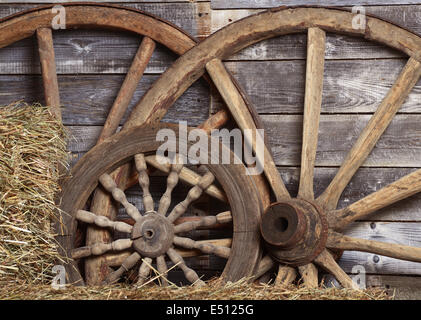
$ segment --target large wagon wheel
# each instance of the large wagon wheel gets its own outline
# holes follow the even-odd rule
[[[367,17],[365,30],[353,28],[354,14],[342,10],[322,8],[277,8],[248,17],[233,23],[215,33],[178,59],[144,97],[139,106],[131,115],[127,123],[135,122],[140,118],[146,118],[148,123],[158,122],[178,97],[206,70],[216,85],[238,126],[242,129],[255,129],[252,117],[248,111],[245,96],[239,91],[221,61],[240,50],[257,42],[277,36],[295,33],[306,32],[308,36],[307,64],[301,171],[298,198],[292,199],[283,183],[267,148],[264,153],[264,173],[277,201],[266,209],[262,219],[261,231],[270,255],[262,260],[256,275],[260,275],[273,266],[273,259],[280,263],[277,282],[289,283],[295,279],[297,266],[306,285],[312,287],[318,285],[318,266],[335,276],[344,287],[354,287],[351,279],[339,266],[335,260],[335,253],[344,250],[364,251],[404,260],[421,262],[421,249],[412,247],[352,238],[339,233],[352,221],[363,218],[387,206],[421,191],[420,169],[341,210],[336,210],[340,196],[355,173],[363,163],[421,75],[421,39],[416,35],[395,25],[373,17]],[[409,56],[409,61],[348,154],[333,180],[320,197],[314,198],[313,185],[314,169],[321,104],[326,32],[341,33],[376,41],[403,52]]]
[[[109,29],[135,33],[143,37],[142,41],[107,118],[99,138],[98,143],[115,133],[126,111],[155,48],[157,42],[179,55],[189,50],[196,44],[196,40],[174,25],[150,14],[134,9],[113,5],[93,3],[70,3],[64,5],[66,17],[66,30],[82,28],[99,29]],[[52,23],[58,12],[52,10],[54,5],[46,5],[13,15],[0,20],[0,48],[36,34],[39,48],[39,52],[45,96],[45,101],[54,115],[61,119],[59,91],[55,63],[55,58],[52,34]],[[98,214],[112,219],[116,218],[117,211],[112,198],[107,192],[99,188],[95,193],[90,210]],[[103,257],[94,257],[85,260],[86,283],[91,284],[99,284],[108,273],[108,263]],[[106,230],[89,227],[86,233],[86,245],[89,246],[101,242],[107,243],[112,241],[112,234]],[[119,187],[127,188],[135,183],[135,179],[129,179],[128,165],[121,167],[117,172],[110,173]],[[226,113],[221,112],[206,122],[201,126],[207,130],[218,127],[228,120]],[[68,239],[71,235],[67,229],[57,225],[58,240],[70,248],[73,244],[68,243]],[[79,272],[73,268],[69,268],[69,279],[73,282],[80,279]],[[145,119],[139,118],[123,128],[125,129],[131,126],[143,124]]]
[[[209,163],[219,163],[221,155],[200,154],[200,162],[205,164],[208,169],[202,176],[183,166],[182,159],[187,156],[180,147],[172,165],[168,166],[159,161],[159,157],[155,153],[161,142],[155,140],[159,129],[171,129],[178,134],[178,126],[169,124],[156,127],[132,128],[119,133],[90,150],[74,167],[68,180],[63,184],[61,209],[75,215],[67,217],[65,225],[70,229],[70,238],[67,243],[71,257],[77,259],[101,254],[110,265],[119,267],[105,277],[105,283],[111,283],[120,279],[125,272],[137,266],[139,271],[137,285],[145,284],[153,268],[152,263],[156,258],[156,270],[162,284],[167,284],[166,274],[170,271],[165,258],[183,271],[187,280],[196,285],[205,285],[198,275],[193,269],[189,268],[183,258],[203,254],[211,254],[228,259],[223,274],[225,280],[235,280],[252,276],[260,258],[260,245],[258,227],[261,213],[260,202],[254,185],[251,179],[245,175],[245,168],[242,164],[222,165],[209,165]],[[124,207],[128,215],[133,219],[134,223],[115,221],[82,209],[90,195],[99,183],[108,193]],[[138,175],[138,182],[143,192],[144,210],[139,211],[136,207],[128,202],[123,189],[119,188],[109,174],[124,163],[134,164]],[[77,224],[76,220],[124,233],[127,236],[108,243],[101,242],[78,248],[71,249]],[[230,203],[230,210],[214,215],[202,217],[183,217],[190,203],[200,197],[205,192],[214,198]],[[232,238],[203,241],[196,241],[182,234],[202,227],[209,228],[230,223],[233,225]],[[154,201],[149,190],[150,182],[147,167],[155,167],[168,173],[167,187],[158,204],[154,205]],[[183,201],[171,208],[171,192],[180,180],[194,184]],[[179,135],[179,145],[184,143],[192,145]],[[222,190],[215,186],[214,181],[220,183]],[[78,275],[78,270],[74,269],[73,276]],[[175,148],[178,141],[173,141]],[[208,147],[205,142],[202,147]]]

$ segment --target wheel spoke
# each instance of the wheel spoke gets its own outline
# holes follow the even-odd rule
[[[99,138],[99,143],[115,133],[129,105],[131,100],[147,66],[156,46],[154,41],[145,35],[134,58],[128,72],[116,98],[113,105],[110,110],[107,118]]]
[[[328,239],[327,247],[334,249],[368,252],[398,259],[403,260],[417,262],[421,262],[421,248],[382,242],[363,239],[354,238],[340,234],[341,233],[331,232]]]
[[[117,231],[127,233],[131,233],[133,228],[132,226],[126,223],[119,221],[113,221],[104,216],[100,216],[88,211],[82,210],[78,210],[75,217],[79,220],[86,223],[93,224],[100,227],[105,227],[112,228]]]
[[[196,286],[204,286],[205,284],[199,277],[197,273],[192,269],[187,266],[183,258],[172,248],[168,249],[167,254],[171,261],[180,268],[183,272],[187,280],[189,281]]]
[[[87,257],[92,256],[96,256],[101,255],[109,251],[122,251],[128,249],[132,246],[133,241],[130,239],[121,239],[108,243],[99,243],[88,246],[77,248],[72,250],[71,255],[73,259],[78,259]]]
[[[315,161],[317,148],[319,123],[321,108],[323,89],[324,61],[325,61],[325,44],[326,36],[324,31],[318,28],[308,28],[307,49],[306,85],[305,92],[303,127],[303,137],[301,157],[301,167],[300,182],[298,196],[302,198],[313,200],[314,198],[313,182]]]
[[[421,191],[421,169],[405,176],[391,184],[390,184],[343,209],[332,211],[328,213],[329,224],[333,228],[338,230],[342,229],[355,220],[364,218],[372,213],[377,211],[394,203],[409,197]]]
[[[357,287],[352,280],[343,270],[336,262],[331,254],[326,249],[313,261],[319,265],[334,276],[344,288],[357,289]]]
[[[200,244],[204,244],[207,245],[209,244],[215,246],[230,248],[232,244],[232,239],[230,238],[226,238],[224,239],[220,239],[204,240],[196,241]],[[201,251],[197,249],[186,249],[178,248],[176,249],[175,249],[183,258],[200,256],[203,255],[203,251]]]
[[[162,286],[168,286],[168,282],[167,277],[166,275],[168,270],[164,255],[157,257],[156,262],[157,260],[157,269],[160,275],[161,283]]]
[[[263,257],[260,262],[256,272],[255,271],[254,279],[257,279],[263,275],[267,272],[274,266],[274,262],[272,258],[268,255],[267,255]]]
[[[144,284],[147,280],[150,274],[151,270],[152,259],[148,257],[142,259],[144,260],[139,268],[137,285],[140,286]]]
[[[109,274],[104,281],[104,284],[110,284],[115,282],[127,271],[134,267],[136,264],[141,258],[141,256],[136,252],[132,253],[129,257],[125,259],[121,266],[115,271]]]
[[[201,227],[211,227],[217,224],[226,224],[232,222],[232,216],[230,211],[226,211],[218,214],[219,215],[213,216],[198,217],[198,220],[195,220],[189,221],[176,225],[174,231],[176,234],[179,233],[192,231],[197,229]]]
[[[242,130],[251,129],[256,138],[251,141],[248,141],[248,145],[252,146],[252,149],[256,154],[257,161],[264,170],[266,176],[278,200],[291,197],[290,196],[282,180],[274,162],[271,154],[265,144],[263,139],[257,131],[256,125],[242,96],[233,82],[229,74],[220,59],[214,59],[206,64],[206,69],[211,77],[228,107],[238,126]],[[256,147],[258,145],[262,145],[264,151],[263,155],[260,155]]]
[[[159,203],[158,213],[164,215],[166,214],[169,207],[171,203],[171,195],[173,190],[177,184],[179,179],[179,174],[183,167],[182,157],[178,155],[176,155],[176,163],[175,163],[171,165],[171,170],[168,176],[167,181],[167,187],[165,192],[162,196]]]
[[[311,263],[303,266],[299,266],[298,269],[300,273],[303,280],[304,284],[307,288],[317,288],[318,286],[318,271],[315,265]]]
[[[193,186],[197,184],[201,178],[201,176],[195,172],[185,167],[183,167],[179,174],[179,179],[184,182],[188,184]],[[146,162],[157,169],[165,173],[170,173],[171,165],[167,164],[163,161],[158,160],[159,156],[152,155],[154,156],[146,156]],[[214,185],[210,185],[205,191],[205,192],[212,197],[227,203],[227,199],[225,193]]]
[[[289,286],[295,279],[297,275],[296,270],[293,268],[288,266],[280,265],[279,266],[277,276],[276,276],[274,284],[277,285]]]
[[[127,214],[137,221],[141,218],[141,215],[136,207],[130,203],[128,201],[123,191],[117,187],[117,186],[114,180],[111,176],[107,174],[103,174],[99,179],[99,181],[104,188],[110,193],[116,201],[123,205],[123,206],[126,210]]]
[[[138,180],[140,186],[141,186],[143,194],[143,205],[144,203],[145,212],[150,212],[154,211],[154,203],[153,199],[149,190],[149,185],[150,183],[148,173],[146,172],[147,168],[146,162],[145,159],[144,154],[138,154],[136,155],[135,156],[135,161],[136,169],[139,175]]]
[[[177,246],[182,247],[188,249],[195,249],[199,250],[204,253],[209,254],[213,254],[220,257],[228,259],[229,258],[231,249],[229,247],[219,246],[209,243],[200,242],[193,240],[189,238],[175,236],[174,239],[174,244]]]
[[[417,82],[421,74],[421,63],[412,58],[410,58],[400,75],[374,114],[354,145],[347,155],[336,175],[322,195],[318,199],[322,206],[330,210],[335,209],[338,201],[343,191],[355,173],[365,160],[374,147],[376,143],[388,126],[396,113],[401,106],[412,89]]]
[[[202,195],[203,191],[207,189],[213,182],[215,178],[211,172],[208,172],[202,176],[198,182],[188,193],[187,197],[181,202],[176,205],[171,212],[168,217],[169,222],[174,222],[178,218],[185,213],[188,207],[192,202],[196,200]]]
[[[44,89],[45,99],[46,104],[51,112],[56,118],[60,120],[62,119],[60,107],[60,101],[58,83],[56,70],[55,55],[53,44],[52,31],[50,28],[41,28],[37,30],[37,36],[39,55],[40,59],[43,82]]]
[[[212,130],[217,129],[221,127],[229,121],[230,117],[230,116],[226,110],[221,110],[211,116],[204,122],[200,125],[197,127],[199,128],[206,131],[207,134],[210,135],[212,131]]]

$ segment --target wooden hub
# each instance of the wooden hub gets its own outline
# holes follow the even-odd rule
[[[151,213],[138,220],[133,228],[132,234],[133,246],[136,251],[142,256],[151,258],[155,258],[166,253],[169,248],[170,248],[174,238],[174,228],[172,223],[162,215],[155,213]]]
[[[262,235],[266,243],[270,255],[276,260],[282,263],[296,266],[308,264],[325,248],[327,238],[328,228],[324,214],[316,205],[307,201],[300,199],[294,199],[289,201],[275,203],[270,206],[263,215],[260,227]]]

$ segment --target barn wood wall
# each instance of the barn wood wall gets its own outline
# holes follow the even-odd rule
[[[396,78],[407,59],[403,54],[374,43],[341,35],[328,34],[320,138],[316,162],[316,195],[321,193],[333,177],[344,156]],[[63,121],[73,135],[69,145],[74,162],[95,144],[103,123],[141,40],[136,36],[114,32],[78,30],[62,32],[54,35],[58,76],[63,112]],[[225,64],[245,89],[263,119],[276,162],[289,190],[296,194],[298,185],[302,118],[304,95],[304,79],[306,48],[306,36],[301,34],[268,40],[254,45],[229,58]],[[340,206],[344,206],[390,183],[421,166],[421,81],[416,86],[367,161],[348,186],[340,201]],[[229,23],[272,6],[312,4],[320,5],[320,1],[231,0],[193,1],[174,0],[168,1],[115,1],[109,1],[141,9],[173,22],[200,40]],[[0,105],[22,99],[26,101],[43,101],[40,71],[34,38],[30,38],[0,50]],[[421,247],[421,195],[416,195],[408,200],[385,209],[367,221],[358,221],[346,232],[353,236]],[[346,252],[339,262],[348,273],[355,264],[363,265],[369,274],[369,284],[407,287],[416,289],[420,287],[421,264],[406,262],[365,253]],[[421,34],[421,1],[375,0],[358,1],[332,0],[323,4],[334,6],[364,5],[366,11]],[[199,81],[187,91],[165,117],[165,121],[189,120],[189,125],[197,125],[222,106],[212,94],[204,81]],[[155,52],[135,95],[131,107],[166,68],[176,59],[175,55],[159,47]],[[0,18],[44,3],[59,2],[34,0],[0,0]]]

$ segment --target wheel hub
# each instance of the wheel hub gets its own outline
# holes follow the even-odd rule
[[[270,255],[276,260],[282,263],[295,266],[304,265],[314,260],[325,247],[328,230],[327,222],[324,214],[320,208],[315,204],[301,199],[293,199],[288,201],[275,203],[270,206],[263,215],[261,225],[261,233],[265,242]]]
[[[137,221],[133,228],[132,235],[134,249],[142,256],[153,258],[163,255],[170,247],[173,241],[174,235],[174,228],[172,223],[162,215],[160,215],[154,212],[142,217],[139,221]]]

